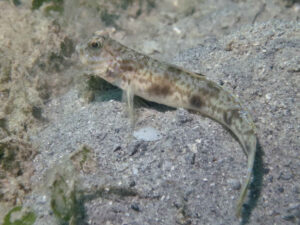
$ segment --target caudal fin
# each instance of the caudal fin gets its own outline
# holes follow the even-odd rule
[[[237,203],[236,213],[236,217],[240,217],[241,215],[242,207],[244,202],[247,195],[248,190],[251,182],[252,175],[254,163],[256,152],[256,146],[257,140],[255,135],[253,138],[249,138],[248,141],[252,144],[247,145],[245,145],[249,147],[246,150],[248,154],[248,164],[246,180],[245,180],[240,194],[239,199]]]
[[[247,194],[251,179],[252,173],[250,172],[248,172],[246,179],[244,183],[240,194],[239,199],[237,203],[236,213],[236,217],[240,217],[241,216],[241,212],[244,201]]]

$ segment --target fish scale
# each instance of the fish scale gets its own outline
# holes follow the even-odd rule
[[[80,58],[86,70],[90,73],[96,75],[127,92],[128,105],[132,108],[133,104],[133,96],[137,95],[147,100],[177,108],[181,107],[198,112],[205,116],[209,117],[227,127],[237,138],[248,158],[247,169],[247,175],[242,188],[239,199],[237,203],[236,216],[240,217],[242,206],[245,200],[251,179],[253,168],[257,144],[257,140],[255,126],[248,112],[243,109],[241,104],[235,96],[216,83],[208,79],[203,75],[187,71],[181,68],[158,60],[145,55],[127,47],[100,32],[96,32],[94,36],[88,42],[76,47]]]

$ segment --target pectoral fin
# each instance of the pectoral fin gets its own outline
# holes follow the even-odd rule
[[[123,98],[125,98],[127,106],[129,118],[130,120],[130,124],[132,131],[134,128],[135,124],[135,120],[134,103],[134,93],[131,87],[130,87],[125,91],[124,92],[126,93],[123,93]]]

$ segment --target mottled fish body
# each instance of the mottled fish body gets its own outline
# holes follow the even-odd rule
[[[233,132],[241,144],[244,151],[248,158],[248,166],[247,176],[241,191],[237,206],[237,216],[239,216],[250,183],[253,167],[256,150],[257,139],[254,124],[249,114],[242,107],[239,101],[229,92],[214,82],[207,79],[203,75],[187,71],[178,67],[152,58],[143,54],[137,52],[125,46],[105,35],[96,33],[92,39],[78,48],[80,58],[87,71],[102,78],[112,84],[124,90],[131,96],[137,95],[147,100],[173,107],[180,107],[196,111],[219,122]]]

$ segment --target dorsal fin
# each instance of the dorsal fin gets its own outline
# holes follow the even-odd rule
[[[200,76],[200,77],[204,77],[206,76],[202,74],[197,72],[193,72],[194,74]]]
[[[173,67],[185,72],[190,75],[195,77],[199,77],[202,78],[206,76],[198,72],[192,72],[188,70],[187,70],[182,67],[172,64],[170,64],[172,67],[173,65]]]

